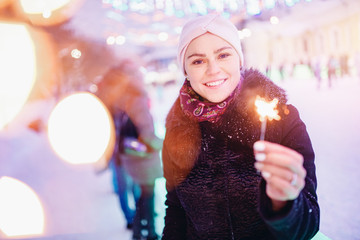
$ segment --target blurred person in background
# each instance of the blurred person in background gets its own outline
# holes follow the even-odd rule
[[[317,89],[320,90],[321,86],[321,79],[322,81],[321,72],[321,65],[319,60],[317,59],[316,59],[313,64],[312,66],[312,70],[317,82]]]
[[[211,14],[192,19],[184,25],[179,41],[178,58],[180,66],[186,78],[179,94],[166,119],[166,132],[162,154],[163,167],[167,190],[165,224],[162,239],[259,239],[310,239],[319,231],[319,208],[316,191],[317,183],[315,172],[314,153],[309,136],[296,108],[288,104],[285,91],[276,85],[259,71],[252,69],[243,69],[243,55],[237,29],[231,22],[218,15]],[[266,141],[259,141],[261,123],[254,104],[257,95],[270,100],[277,98],[279,102],[277,107],[281,120],[268,122]]]
[[[127,229],[132,229],[135,215],[135,207],[129,202],[131,201],[136,204],[140,196],[140,186],[136,183],[134,181],[124,167],[120,155],[122,152],[123,127],[125,123],[125,119],[126,115],[123,111],[112,109],[111,113],[113,118],[116,134],[116,141],[114,151],[112,157],[109,162],[109,167],[112,173],[112,180],[114,191],[118,196],[120,203],[121,208],[123,212],[127,222]]]
[[[336,71],[338,66],[338,62],[336,58],[335,57],[331,55],[328,60],[327,66],[328,70],[328,85],[330,89],[333,85],[336,78]]]
[[[349,62],[348,64],[349,58],[347,54],[345,54],[340,57],[340,63],[341,77],[349,76],[350,75],[349,66]]]
[[[115,174],[128,174],[134,183],[140,186],[141,192],[139,199],[136,202],[136,212],[133,221],[133,239],[159,239],[155,231],[154,192],[155,180],[162,176],[161,162],[159,152],[162,147],[162,140],[155,135],[153,119],[150,112],[149,100],[138,65],[133,61],[128,59],[122,61],[120,64],[110,69],[103,78],[98,87],[98,94],[111,113],[119,123],[117,127],[119,131],[118,139],[117,154],[121,163],[117,167],[119,170],[121,164],[121,172],[116,171]],[[119,189],[129,189],[129,186],[119,186]],[[125,184],[130,182],[120,182]],[[137,148],[140,146],[144,148]],[[117,177],[122,178],[123,176]]]

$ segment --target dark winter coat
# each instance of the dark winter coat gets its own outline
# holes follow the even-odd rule
[[[163,239],[254,239],[258,240],[263,239],[311,239],[319,229],[319,209],[316,192],[317,183],[315,174],[314,153],[305,125],[299,117],[298,111],[294,106],[286,104],[287,100],[284,90],[278,87],[258,71],[245,69],[242,73],[242,80],[239,92],[235,97],[220,120],[216,123],[204,122],[199,123],[184,114],[178,98],[167,116],[166,127],[166,133],[163,149],[163,167],[167,190],[165,225],[163,233]],[[304,166],[307,172],[306,183],[298,198],[293,201],[289,201],[285,208],[279,212],[273,212],[271,208],[271,201],[265,193],[265,182],[254,167],[253,143],[259,140],[261,123],[255,109],[254,101],[257,95],[271,99],[275,98],[279,100],[278,109],[280,110],[281,120],[268,122],[265,140],[280,144],[293,149],[304,156]]]

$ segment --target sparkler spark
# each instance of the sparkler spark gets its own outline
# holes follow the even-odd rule
[[[268,102],[263,98],[259,96],[257,96],[255,102],[255,106],[257,107],[257,111],[260,117],[259,118],[262,124],[261,125],[261,131],[260,140],[264,140],[265,139],[265,135],[267,119],[271,120],[276,119],[274,120],[279,120],[282,118],[278,115],[279,111],[276,108],[278,103],[278,99],[274,98],[272,101]]]

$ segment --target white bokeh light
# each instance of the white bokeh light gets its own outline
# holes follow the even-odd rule
[[[113,36],[109,36],[106,40],[106,42],[108,45],[112,45],[115,44],[116,40],[117,39]]]
[[[0,22],[0,64],[1,68],[0,75],[0,130],[5,126],[19,113],[29,96],[36,80],[37,71],[36,73],[37,65],[35,47],[28,27],[22,24],[2,23]]]
[[[125,44],[126,40],[126,37],[121,35],[120,35],[116,37],[116,44],[121,45]]]
[[[76,59],[79,59],[80,58],[82,54],[80,50],[76,49],[73,49],[71,52],[71,56]]]
[[[280,22],[278,17],[274,16],[273,15],[270,19],[270,23],[274,25],[280,24],[278,23]]]
[[[162,32],[158,34],[158,39],[161,41],[165,41],[169,38],[168,33],[164,32]]]
[[[0,229],[7,237],[39,235],[44,233],[45,217],[42,205],[36,193],[26,184],[14,178],[4,176],[0,178]]]
[[[85,92],[79,92],[66,97],[57,104],[50,115],[48,123],[48,137],[52,147],[60,158],[72,164],[79,164],[94,163],[102,159],[105,153],[113,148],[113,139],[114,129],[112,120],[110,115],[103,103],[93,94]]]

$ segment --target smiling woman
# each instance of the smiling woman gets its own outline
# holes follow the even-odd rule
[[[243,69],[243,56],[237,29],[231,22],[218,15],[207,15],[194,18],[184,25],[179,41],[178,56],[180,67],[186,77],[178,98],[172,107],[166,119],[166,132],[162,155],[164,174],[167,189],[165,225],[162,239],[295,239],[310,239],[319,231],[319,206],[317,202],[314,154],[309,136],[296,108],[288,104],[285,92],[262,74],[254,69]],[[255,100],[258,95],[268,102],[277,98],[279,113],[279,120],[268,123],[266,140],[258,141],[260,133],[260,124],[255,108]]]

